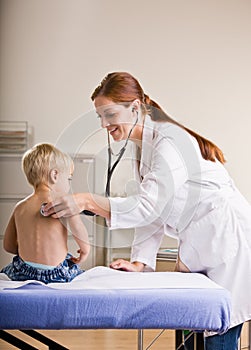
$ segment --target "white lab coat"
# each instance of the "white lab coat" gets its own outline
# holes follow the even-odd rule
[[[136,172],[139,182],[139,189],[138,194],[125,198],[110,198],[111,212],[110,229],[123,228],[135,228],[135,236],[131,256],[131,261],[140,261],[155,270],[156,256],[164,234],[177,238],[179,245],[179,255],[181,260],[191,272],[201,272],[217,283],[231,292],[232,302],[231,327],[251,319],[251,206],[238,191],[223,165],[219,162],[205,161],[202,156],[196,140],[184,130],[172,124],[164,122],[154,122],[147,116],[145,122],[143,134],[140,167],[136,167]]]

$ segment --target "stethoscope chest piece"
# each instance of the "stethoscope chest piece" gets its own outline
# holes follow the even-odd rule
[[[43,203],[41,206],[40,210],[40,214],[43,216],[45,216],[44,210],[44,206],[45,207],[47,203]]]

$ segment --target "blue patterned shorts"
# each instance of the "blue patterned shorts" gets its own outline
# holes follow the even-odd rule
[[[69,282],[73,280],[76,276],[84,272],[84,270],[81,270],[79,266],[70,260],[72,256],[71,254],[67,254],[66,259],[56,267],[52,269],[42,269],[36,268],[25,263],[19,256],[15,256],[12,262],[1,270],[1,273],[5,273],[11,280],[15,281],[36,280],[41,281],[45,283],[62,282]]]

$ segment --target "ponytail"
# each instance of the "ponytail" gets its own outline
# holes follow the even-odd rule
[[[223,153],[219,147],[209,140],[203,137],[192,130],[179,123],[166,114],[158,104],[154,101],[150,99],[148,95],[145,94],[144,97],[145,103],[148,107],[147,109],[148,113],[153,121],[163,121],[171,123],[177,125],[185,130],[196,139],[200,148],[201,154],[205,160],[209,160],[215,162],[217,158],[223,165],[226,161],[224,157]]]
[[[141,101],[142,114],[150,114],[152,121],[165,121],[177,125],[185,130],[197,140],[203,159],[215,162],[217,160],[224,164],[225,160],[223,153],[215,144],[179,123],[167,115],[157,103],[149,98],[149,96],[145,94],[139,82],[131,74],[124,72],[116,72],[112,73],[109,73],[102,81],[100,85],[96,88],[90,98],[93,100],[98,96],[104,96],[116,103],[130,103],[136,99]]]

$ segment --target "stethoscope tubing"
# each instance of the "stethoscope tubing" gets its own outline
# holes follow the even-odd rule
[[[116,161],[115,161],[112,166],[112,155],[114,155],[114,154],[111,147],[110,140],[110,136],[108,131],[107,130],[108,140],[108,159],[107,176],[107,180],[105,190],[105,196],[108,197],[110,196],[111,179],[114,171],[121,159],[126,150],[128,142],[132,132],[138,121],[138,113],[136,110],[137,116],[136,120],[135,122],[130,130],[124,145],[117,154],[117,158]],[[90,211],[86,210],[85,210],[80,213],[82,214],[90,216],[95,216],[96,214]]]

